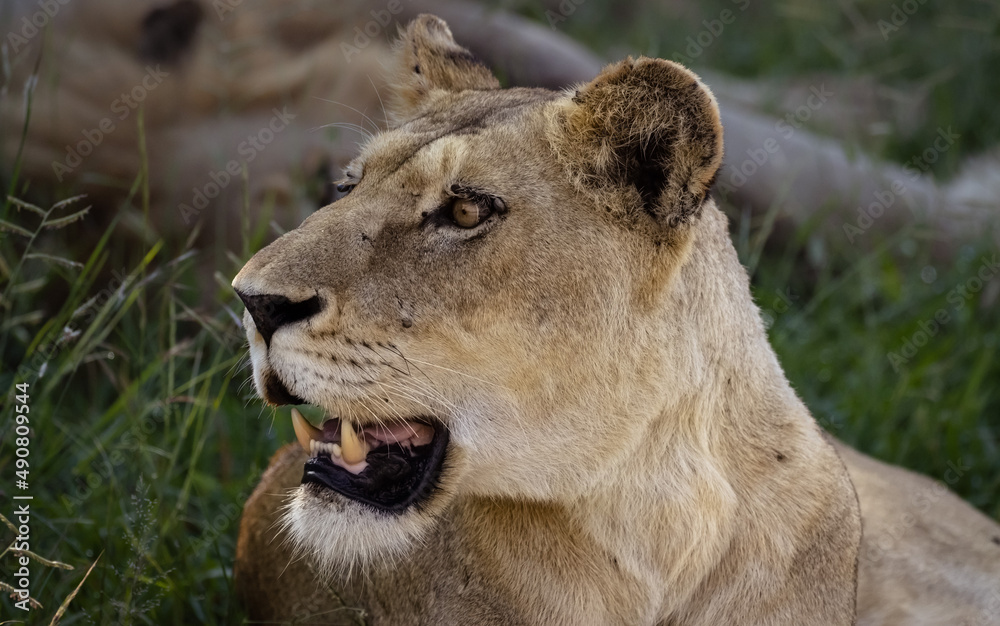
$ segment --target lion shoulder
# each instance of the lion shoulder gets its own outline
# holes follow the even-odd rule
[[[862,510],[863,536],[859,572],[858,608],[866,623],[891,625],[974,624],[983,626],[1000,624],[1000,526],[951,492],[944,484],[895,466],[883,463],[836,442],[837,449],[845,463],[856,489]]]

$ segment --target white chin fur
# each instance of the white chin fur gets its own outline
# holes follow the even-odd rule
[[[298,552],[310,557],[322,577],[346,577],[369,565],[390,566],[418,543],[433,522],[431,516],[410,509],[401,514],[385,514],[339,496],[321,499],[309,494],[304,485],[298,488],[283,517],[283,527]]]

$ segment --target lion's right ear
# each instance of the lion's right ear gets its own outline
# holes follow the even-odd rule
[[[694,73],[671,61],[648,58],[628,59],[609,66],[590,83],[582,87],[558,109],[550,138],[559,158],[569,170],[577,185],[610,213],[616,213],[634,225],[639,225],[670,238],[700,212],[722,161],[723,139],[718,107],[712,94]]]
[[[420,115],[425,110],[431,108],[439,97],[466,90],[483,90],[500,88],[500,84],[488,68],[470,52],[456,43],[448,26],[444,20],[432,15],[422,14],[413,20],[402,32],[396,46],[394,64],[390,78],[389,121],[393,127]]]

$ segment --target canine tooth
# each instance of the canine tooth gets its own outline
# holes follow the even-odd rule
[[[313,442],[322,442],[322,431],[309,423],[296,408],[292,408],[291,411],[293,426],[297,439],[304,451],[310,454],[314,453]]]
[[[356,464],[365,460],[368,451],[366,442],[360,439],[346,418],[341,420],[341,451],[343,460],[349,464]]]

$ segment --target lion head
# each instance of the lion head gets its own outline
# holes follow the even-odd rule
[[[346,170],[340,189],[347,194],[256,254],[232,282],[246,306],[245,322],[257,391],[268,404],[313,404],[326,411],[325,422],[313,426],[293,410],[296,432],[310,457],[285,518],[292,538],[331,570],[405,553],[455,500],[468,496],[552,500],[579,497],[630,461],[652,423],[691,384],[691,355],[662,302],[691,251],[697,224],[712,201],[707,194],[722,160],[722,133],[715,98],[693,73],[670,61],[642,58],[615,63],[578,90],[506,89],[468,51],[456,45],[445,22],[425,14],[409,25],[396,50],[389,129],[368,141]]]

